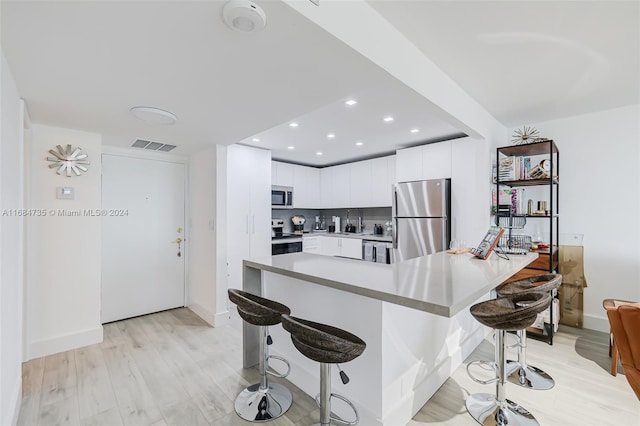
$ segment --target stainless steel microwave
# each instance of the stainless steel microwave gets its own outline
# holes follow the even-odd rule
[[[293,188],[284,186],[272,186],[271,195],[271,203],[273,209],[293,209]]]

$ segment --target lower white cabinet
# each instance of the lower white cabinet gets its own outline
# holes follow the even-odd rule
[[[362,240],[357,238],[345,238],[329,236],[303,236],[303,252],[308,253],[319,254],[329,256],[339,256],[362,260]]]
[[[362,260],[362,240],[355,238],[338,238],[340,241],[340,256],[345,257]]]
[[[318,254],[322,254],[321,251],[321,237],[315,236],[310,237],[305,235],[303,238],[303,252],[308,253]]]

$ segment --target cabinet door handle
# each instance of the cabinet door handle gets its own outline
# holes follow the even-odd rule
[[[248,236],[249,232],[249,215],[246,215],[246,233]]]

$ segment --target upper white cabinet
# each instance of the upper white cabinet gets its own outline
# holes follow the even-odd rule
[[[422,146],[422,179],[428,179],[451,178],[452,174],[452,141],[445,141]]]
[[[254,257],[263,257],[271,255],[271,204],[270,195],[271,153],[265,150],[239,145],[230,145],[227,149],[227,219],[228,229],[233,230],[233,237],[228,240],[227,251],[229,287],[242,288],[242,260]]]
[[[272,185],[285,186],[294,187],[294,165],[288,163],[278,162],[272,161],[271,182]]]
[[[452,174],[452,141],[445,141],[396,151],[396,181],[401,182],[421,180],[447,178],[451,178]]]
[[[294,199],[293,204],[295,208],[351,208],[384,207],[391,206],[391,193],[392,186],[396,181],[396,160],[395,155],[329,167],[321,169],[272,161],[272,185],[289,186],[294,187]]]
[[[409,148],[396,151],[396,172],[397,182],[403,182],[421,180],[423,179],[423,161],[422,146]]]
[[[293,165],[293,181],[294,195],[293,206],[296,208],[321,208],[321,202],[320,169],[305,166]]]
[[[332,197],[334,205],[328,207],[339,208],[350,207],[350,188],[351,174],[350,172],[351,164],[345,164],[341,165],[330,167],[331,171],[330,173],[331,185],[331,189],[333,193]]]
[[[349,207],[368,207],[372,205],[372,194],[375,188],[376,182],[372,182],[372,176],[373,166],[372,161],[361,161],[349,164],[350,178],[350,194]],[[386,160],[385,162],[384,172],[386,180]]]
[[[371,166],[371,173],[370,184],[367,185],[368,191],[370,195],[369,206],[378,207],[391,206],[391,195],[389,181],[389,157],[382,157],[367,161]]]

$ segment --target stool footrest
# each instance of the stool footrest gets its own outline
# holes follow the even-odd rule
[[[267,370],[266,373],[275,377],[281,378],[285,378],[290,374],[291,370],[291,366],[289,362],[284,358],[279,356],[273,355],[269,355],[267,359],[270,360],[270,359],[274,359],[278,360],[282,362],[287,366],[287,370],[286,373],[282,374]]]
[[[496,365],[494,362],[479,360],[468,363],[466,369],[467,369],[467,373],[471,379],[478,383],[483,384],[489,384],[497,382],[499,379],[497,375],[497,370]],[[471,373],[470,367],[474,365],[480,365],[484,369],[493,371],[496,377],[486,380],[482,380],[478,378]],[[485,367],[489,366],[490,368]]]
[[[359,420],[359,414],[354,404],[345,397],[339,394],[331,393],[331,398],[335,397],[341,400],[351,407],[354,412],[355,416],[355,420],[351,421],[347,421],[332,413],[329,420],[341,423],[348,426],[354,426],[358,424]],[[318,407],[321,407],[320,394],[318,394],[315,398]]]

